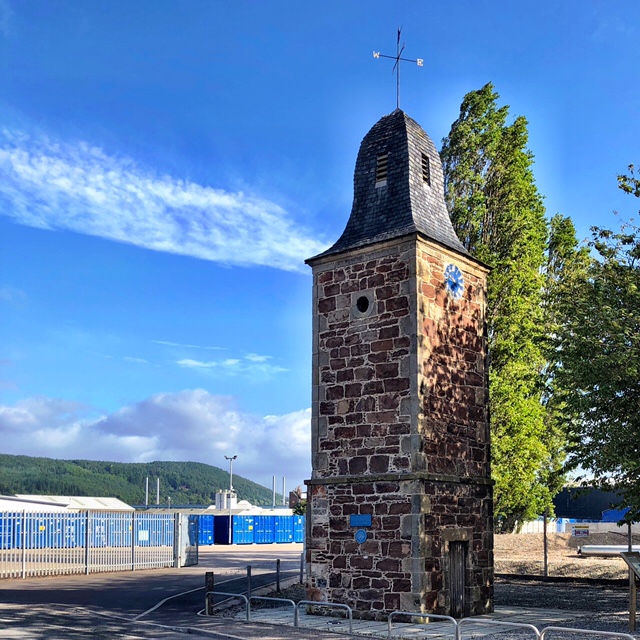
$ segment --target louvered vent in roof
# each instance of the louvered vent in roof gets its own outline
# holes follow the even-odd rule
[[[426,154],[422,153],[422,175],[424,182],[431,186],[431,180],[430,163],[429,158]]]
[[[388,152],[384,152],[377,155],[376,169],[376,187],[381,183],[386,183],[387,177],[388,156]]]

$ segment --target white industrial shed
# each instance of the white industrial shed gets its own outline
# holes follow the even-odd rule
[[[40,496],[35,496],[31,499],[14,496],[0,496],[0,512],[22,512],[22,511],[43,513],[41,512],[55,512],[66,511],[66,505],[63,503],[57,503]]]
[[[0,510],[53,511],[83,511],[87,510],[131,512],[135,509],[117,498],[107,497],[67,496],[47,496],[18,494],[14,496],[0,496]],[[12,503],[16,506],[6,506],[2,503],[3,499],[8,504]]]

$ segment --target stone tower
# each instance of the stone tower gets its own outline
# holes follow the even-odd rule
[[[487,268],[469,255],[454,233],[445,205],[441,161],[432,141],[415,121],[398,109],[378,122],[364,138],[355,165],[353,209],[343,234],[329,250],[306,261],[313,267],[313,339],[312,478],[308,482],[307,566],[309,583],[329,601],[349,604],[358,617],[381,619],[392,610],[410,610],[462,616],[491,612],[493,605],[492,483],[490,479],[485,310]]]

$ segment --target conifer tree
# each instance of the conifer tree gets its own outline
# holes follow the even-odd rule
[[[550,456],[547,469],[542,474],[552,496],[560,491],[566,479],[567,431],[572,417],[566,402],[566,381],[561,374],[563,363],[562,343],[570,336],[574,308],[573,297],[576,286],[585,278],[592,260],[588,247],[580,245],[573,222],[570,218],[557,214],[550,220],[543,298],[543,307],[545,323],[545,351],[546,363],[543,373],[544,389],[542,401],[545,408],[545,420],[546,434]]]
[[[534,181],[532,170],[533,157],[528,148],[527,120],[521,116],[508,123],[508,106],[497,107],[498,95],[490,83],[465,96],[457,119],[443,143],[441,154],[445,176],[445,196],[454,227],[460,239],[471,254],[492,267],[488,282],[488,341],[490,364],[490,408],[492,439],[492,476],[495,481],[494,508],[497,531],[511,531],[523,520],[534,518],[550,505],[551,497],[546,477],[558,444],[547,439],[542,379],[545,364],[543,311],[542,302],[547,228],[543,203]]]

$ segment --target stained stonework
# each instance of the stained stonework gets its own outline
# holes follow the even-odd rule
[[[371,212],[355,202],[350,225],[334,248],[308,261],[313,266],[313,340],[312,477],[308,484],[307,566],[310,586],[318,588],[327,600],[349,604],[359,616],[377,618],[399,609],[459,615],[486,613],[493,607],[492,486],[490,481],[485,322],[486,268],[468,256],[451,230],[440,219],[437,241],[428,236],[423,221],[410,230],[411,202],[402,222],[402,232],[397,234],[388,223],[381,234],[375,227],[380,216],[384,217],[383,192],[375,192],[377,210],[364,227],[353,220]],[[365,199],[370,170],[369,156],[391,148],[389,176],[404,172],[392,162],[404,162],[428,148],[433,177],[439,190],[422,200],[441,202],[441,166],[434,148],[424,146],[425,133],[401,112],[394,112],[383,128],[377,124],[363,143],[356,168],[356,193]],[[445,269],[453,263],[462,273],[465,282],[461,297],[457,298],[445,287]],[[372,516],[363,544],[356,541],[350,516]],[[389,204],[395,215],[406,204],[399,186]],[[412,170],[406,169],[406,190],[433,188],[415,182]],[[430,209],[426,205],[420,215],[427,220]],[[368,243],[366,233],[377,238]]]

